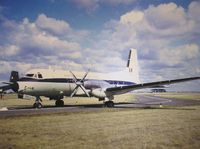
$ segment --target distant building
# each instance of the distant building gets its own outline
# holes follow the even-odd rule
[[[157,88],[153,88],[155,89],[151,89],[151,92],[155,92],[153,93],[158,92],[166,92],[166,90],[165,89]]]

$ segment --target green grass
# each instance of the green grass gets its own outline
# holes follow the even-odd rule
[[[164,148],[162,149],[185,148],[198,149],[200,146],[200,106],[188,107],[172,109],[144,109],[122,110],[118,111],[116,110],[80,113],[68,113],[37,116],[24,116],[0,119],[0,148],[18,148],[22,149],[31,148],[62,148],[75,149],[79,148],[86,149],[94,149],[117,148],[121,149],[144,148]]]
[[[146,95],[148,95],[162,97],[166,98],[164,97],[169,98],[175,99],[190,100],[200,100],[200,93],[186,93],[188,92],[184,93],[174,93],[176,92],[172,93],[174,92],[171,92],[167,93],[150,93]]]
[[[44,115],[21,116],[0,118],[0,149],[15,148],[24,149],[29,148],[56,149],[60,148],[75,149],[79,148],[84,149],[119,149],[145,148],[156,149],[158,148],[163,149],[174,149],[178,148],[193,149],[200,149],[200,106],[190,106],[188,107],[175,107],[153,108],[145,109],[141,108],[125,109],[111,109],[103,108],[97,111],[72,112],[48,114]],[[4,104],[11,107],[16,106],[32,106],[34,100],[20,100],[16,99],[16,95],[8,95],[2,100]],[[65,98],[65,104],[84,104],[99,103],[97,99],[89,98]],[[121,96],[116,96],[117,98],[115,102],[129,102],[136,98],[134,95],[128,94]],[[50,101],[43,98],[45,104],[50,105],[54,105],[54,101]],[[192,100],[196,96],[190,96]]]

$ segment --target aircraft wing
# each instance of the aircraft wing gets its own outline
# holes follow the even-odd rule
[[[145,88],[149,88],[154,86],[167,85],[177,83],[188,81],[190,81],[200,79],[200,77],[192,77],[190,78],[185,78],[172,80],[168,80],[162,81],[154,82],[139,84],[132,85],[126,86],[115,87],[111,87],[106,89],[106,93],[108,93],[110,95],[114,95],[126,93],[131,91]]]

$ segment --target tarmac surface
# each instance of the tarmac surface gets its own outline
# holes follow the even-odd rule
[[[91,104],[87,105],[66,105],[63,107],[45,106],[43,108],[39,109],[27,108],[28,107],[21,108],[9,109],[0,111],[0,118],[16,116],[22,116],[37,115],[48,114],[57,113],[76,112],[81,112],[98,111],[103,110],[101,109],[105,108],[103,104]],[[115,105],[114,109],[126,109],[143,108],[143,109],[147,108],[151,108],[151,106],[157,106],[157,108],[161,108],[163,106],[185,106],[196,105],[200,105],[200,101],[194,100],[186,100],[174,99],[170,99],[152,96],[141,95],[137,95],[136,99],[138,100],[128,103],[115,103]]]

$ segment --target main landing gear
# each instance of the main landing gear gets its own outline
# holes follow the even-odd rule
[[[63,107],[64,105],[64,101],[60,99],[58,99],[58,101],[57,99],[55,103],[56,107]]]
[[[39,109],[43,107],[43,105],[41,103],[42,101],[40,97],[36,97],[36,100],[34,104],[33,103],[33,107]],[[40,103],[40,101],[41,101],[41,102]]]
[[[43,107],[43,105],[41,103],[42,101],[40,97],[36,97],[35,104],[34,102],[33,107],[39,109]],[[58,107],[63,107],[64,105],[64,101],[60,99],[57,99],[55,102],[55,106]]]
[[[107,101],[104,103],[105,107],[109,107],[110,108],[114,107],[114,102],[112,101]]]

